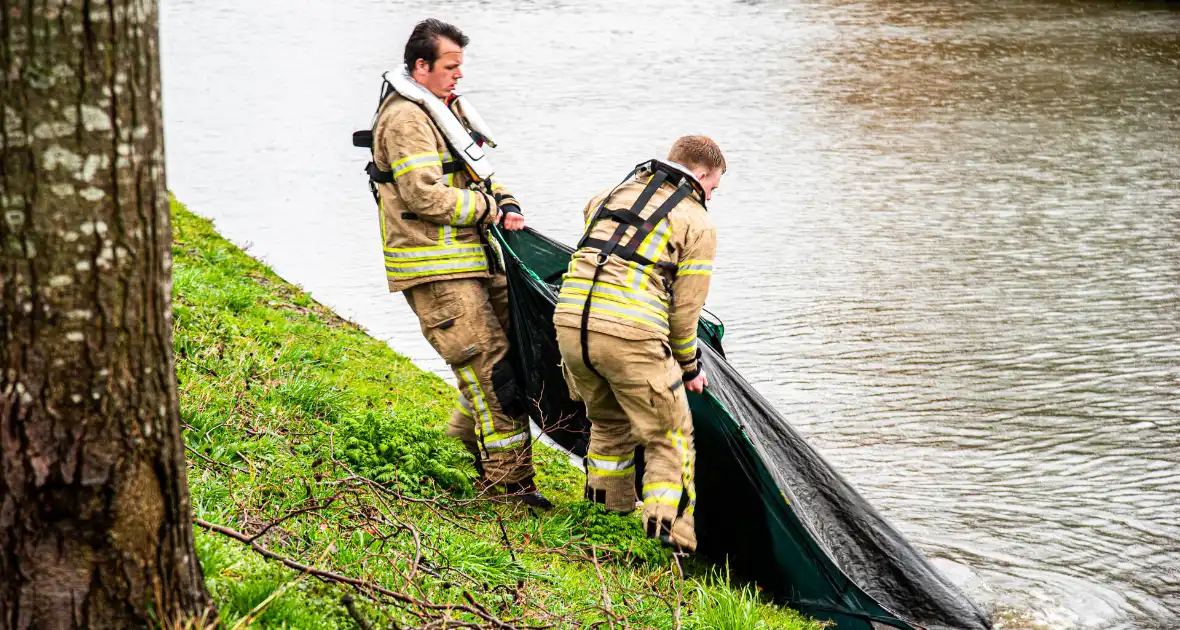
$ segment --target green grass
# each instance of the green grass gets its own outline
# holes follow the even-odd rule
[[[211,224],[173,202],[174,308],[176,366],[189,463],[190,496],[196,517],[253,536],[270,527],[256,542],[282,556],[436,605],[475,606],[520,626],[648,628],[777,628],[811,630],[821,626],[762,600],[755,586],[734,584],[702,562],[675,558],[644,535],[636,518],[609,514],[581,500],[582,475],[562,455],[537,444],[538,482],[558,507],[544,514],[477,495],[469,453],[441,432],[456,396],[452,388],[325,308],[217,235]],[[265,558],[240,541],[196,527],[196,544],[208,586],[226,627],[295,628],[357,628],[339,599],[348,592],[356,595],[359,610],[375,628],[422,626],[423,607],[305,575]],[[443,612],[466,623],[481,621],[470,613],[454,610]]]

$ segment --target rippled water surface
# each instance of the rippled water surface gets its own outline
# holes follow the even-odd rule
[[[1011,0],[948,3],[931,0],[603,2],[246,2],[163,0],[163,49],[169,182],[180,198],[286,276],[429,368],[444,374],[400,296],[385,292],[376,213],[361,171],[366,155],[350,146],[350,131],[367,126],[377,97],[380,71],[395,64],[413,21],[430,14],[457,22],[471,37],[463,86],[503,139],[495,161],[536,227],[567,242],[576,239],[584,200],[684,133],[712,134],[725,151],[731,168],[711,207],[721,242],[709,308],[727,322],[730,360],[943,570],[994,613],[1000,628],[1175,628],[1180,622],[1180,11],[1167,5]]]

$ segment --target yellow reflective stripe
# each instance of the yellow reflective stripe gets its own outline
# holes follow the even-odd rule
[[[482,430],[477,437],[483,441],[488,436],[494,435],[494,428],[492,415],[486,401],[486,397],[471,366],[467,366],[457,371],[462,380],[467,384],[473,395],[472,401],[476,416],[480,421]]]
[[[405,157],[391,164],[390,170],[395,170],[399,167],[411,161],[416,161],[428,158],[432,158],[441,161],[441,156],[435,152],[422,152],[424,153],[413,154]]]
[[[654,262],[658,262],[657,256],[658,256],[660,252],[663,252],[672,235],[670,221],[667,222],[668,228],[658,243],[657,243],[652,255],[646,257]]]
[[[618,462],[630,460],[633,460],[634,456],[634,451],[623,455],[615,456],[604,455],[593,453],[588,453],[588,459],[598,460]]]
[[[617,294],[646,303],[665,311],[669,308],[669,302],[644,290],[637,290],[603,280],[595,282],[582,278],[567,277],[563,279],[563,287],[571,287],[587,290],[593,285],[596,295],[605,288],[614,290]]]
[[[489,435],[485,434],[484,439],[485,450],[489,452],[500,452],[514,448],[516,444],[525,441],[530,437],[527,429],[510,434],[493,434]]]
[[[642,491],[644,503],[652,502],[667,505],[678,508],[683,490],[681,484],[669,483],[655,483],[653,484],[645,484]]]
[[[436,166],[441,168],[442,162],[440,155],[436,153],[426,153],[409,156],[400,160],[391,166],[394,179],[409,172],[420,168]]]
[[[431,264],[406,267],[386,267],[386,275],[393,278],[416,277],[421,277],[459,273],[483,271],[488,270],[486,258],[472,259],[448,260]]]
[[[477,246],[460,246],[456,247],[440,247],[431,251],[409,252],[385,252],[385,258],[388,265],[398,265],[420,263],[432,261],[440,261],[450,259],[479,257],[483,255],[482,247]]]
[[[690,337],[683,339],[670,339],[670,344],[674,354],[689,358],[693,358],[696,352],[697,340],[695,332]]]
[[[474,417],[474,412],[471,404],[464,395],[460,392],[458,396],[458,402],[461,414],[470,417]]]
[[[660,251],[657,244],[666,242],[671,233],[670,224],[666,217],[646,236],[637,251],[642,256],[654,262],[659,262],[658,255]]]
[[[596,476],[605,477],[624,477],[634,473],[634,466],[627,467],[626,469],[616,470],[610,470],[587,466],[588,473]]]
[[[699,259],[694,260],[690,259],[679,262],[677,275],[711,275],[713,268],[713,260]]]
[[[377,203],[379,210],[380,229],[381,229],[382,242],[383,248],[387,240],[383,202],[379,194],[378,196]]]
[[[591,306],[590,311],[593,313],[603,314],[634,322],[655,328],[658,331],[666,333],[668,330],[666,326],[661,326],[646,319],[627,315],[595,306]],[[579,306],[571,306],[567,304],[558,303],[557,309],[580,314],[583,307]]]
[[[451,223],[457,225],[462,225],[462,217],[464,213],[464,205],[467,198],[467,190],[461,189],[456,192],[456,202]]]
[[[414,267],[427,266],[439,264],[467,263],[472,262],[486,262],[486,258],[482,256],[463,256],[440,258],[429,260],[387,261],[386,264],[387,269],[395,269],[399,270]]]
[[[434,252],[455,251],[462,250],[466,252],[482,252],[482,246],[478,244],[462,245],[453,247],[440,245],[416,247],[398,248],[383,248],[387,258],[407,258],[414,254]]]
[[[611,302],[616,302],[621,304],[637,306],[645,311],[659,316],[663,319],[667,319],[667,309],[633,298],[619,295],[617,290],[613,290],[609,288],[597,287],[594,290],[594,303],[600,299]],[[558,295],[577,296],[573,298],[585,302],[585,297],[590,293],[586,289],[563,286]]]
[[[688,439],[681,430],[677,429],[666,432],[667,436],[681,456],[681,470],[683,485],[689,499],[689,504],[686,511],[691,514],[695,507],[696,498],[693,472],[692,455],[689,446]]]
[[[616,302],[594,300],[589,308],[592,313],[599,313],[633,321],[653,327],[665,334],[669,331],[666,318],[658,318],[646,311],[631,309],[624,305]],[[585,306],[585,299],[559,295],[557,306],[558,309],[580,312]]]
[[[608,456],[588,453],[586,461],[587,471],[600,476],[617,477],[625,476],[634,472],[634,452],[620,456]]]

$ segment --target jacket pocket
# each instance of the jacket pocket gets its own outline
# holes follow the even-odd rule
[[[563,359],[560,364],[560,368],[562,373],[563,379],[567,386],[570,399],[576,401],[581,401],[582,399],[577,390],[575,381],[569,369]]]
[[[467,362],[479,352],[478,341],[471,333],[472,327],[464,322],[467,310],[463,302],[457,300],[444,303],[424,313],[420,317],[422,332],[427,340],[448,365],[457,366]]]

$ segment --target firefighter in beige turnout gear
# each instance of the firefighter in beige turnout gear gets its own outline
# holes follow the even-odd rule
[[[697,322],[708,290],[716,244],[715,230],[705,206],[726,167],[719,148],[707,137],[689,136],[676,141],[667,163],[653,160],[640,165],[621,185],[592,199],[584,211],[588,227],[563,279],[554,320],[565,376],[572,395],[584,401],[592,428],[586,461],[586,498],[614,511],[629,512],[635,508],[635,450],[642,445],[645,466],[642,481],[643,521],[647,534],[688,552],[696,549],[693,519],[695,504],[693,427],[685,389],[701,392],[707,381],[700,369],[696,337]]]
[[[387,86],[372,131],[373,163],[368,167],[380,211],[380,225],[389,291],[402,292],[420,322],[423,335],[453,371],[458,382],[459,399],[446,433],[459,438],[475,457],[482,483],[521,498],[524,502],[544,508],[551,504],[534,487],[527,410],[508,359],[507,283],[495,244],[486,234],[486,228],[502,218],[506,229],[520,229],[525,225],[517,201],[493,178],[480,182],[466,166],[427,108]],[[416,27],[405,49],[410,78],[446,104],[467,130],[472,129],[453,93],[467,38],[454,27],[436,20],[425,20]]]

